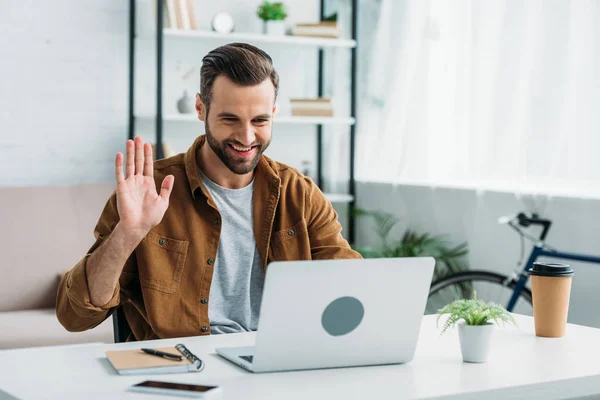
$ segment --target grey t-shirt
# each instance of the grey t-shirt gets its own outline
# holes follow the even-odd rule
[[[230,189],[224,188],[212,181],[201,172],[202,179],[213,198],[221,215],[221,231],[210,291],[208,313],[212,334],[251,331],[257,328],[265,276],[257,249],[253,229],[252,199],[254,182],[242,189]]]

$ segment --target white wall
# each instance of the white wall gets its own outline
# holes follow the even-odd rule
[[[120,0],[86,1],[65,0],[45,1],[21,0],[2,2],[2,22],[0,26],[0,46],[2,57],[0,66],[0,186],[64,184],[106,181],[114,178],[114,155],[120,148],[127,135],[127,44],[128,2]]]
[[[471,269],[490,270],[508,274],[515,268],[520,256],[520,242],[517,234],[508,227],[497,223],[497,217],[514,214],[519,211],[537,212],[554,221],[547,240],[549,244],[563,251],[600,255],[600,200],[589,199],[536,197],[497,192],[477,192],[473,190],[416,186],[397,186],[375,183],[358,183],[358,206],[367,209],[391,212],[401,218],[401,223],[389,238],[397,238],[407,227],[424,233],[447,234],[454,243],[467,242],[470,250],[468,261]],[[600,327],[600,315],[597,305],[600,299],[597,288],[600,281],[600,265],[568,262],[575,269],[568,322]],[[370,220],[359,220],[357,224],[358,243],[376,245]],[[538,231],[530,231],[537,236]],[[531,250],[528,245],[526,255]]]

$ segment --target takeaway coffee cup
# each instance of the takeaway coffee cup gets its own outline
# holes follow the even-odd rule
[[[569,265],[553,263],[536,262],[530,270],[530,274],[532,291],[534,320],[536,336],[545,337],[561,337],[565,335],[569,304],[572,279],[574,274],[573,270]]]

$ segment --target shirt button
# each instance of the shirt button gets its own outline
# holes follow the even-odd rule
[[[206,326],[202,326],[201,330],[203,331],[201,332],[206,332],[208,331],[208,327]]]
[[[208,303],[208,299],[206,298],[202,298],[201,301],[202,304],[206,304]]]
[[[295,231],[293,229],[289,229],[291,230],[288,230],[288,234],[289,236],[293,236],[295,235]]]
[[[166,244],[167,240],[166,242],[166,239],[162,238],[160,238],[158,242],[159,242],[159,246],[160,244],[161,246]]]
[[[211,265],[214,263],[214,259],[212,258],[208,258],[207,262],[210,266]]]

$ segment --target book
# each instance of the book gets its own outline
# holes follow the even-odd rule
[[[303,105],[331,105],[331,99],[329,98],[291,98],[290,100],[291,104],[296,105],[302,106]]]
[[[302,27],[329,27],[336,28],[337,30],[338,25],[336,21],[320,21],[322,22],[312,23],[296,23],[295,26]]]
[[[291,108],[298,109],[315,109],[326,110],[330,110],[334,109],[332,104],[322,103],[291,103]]]
[[[188,9],[190,24],[191,29],[193,30],[197,30],[198,28],[198,23],[196,17],[195,7],[194,0],[187,0]]]
[[[177,17],[175,4],[175,0],[164,0],[165,2],[165,13],[168,18],[169,24],[164,26],[176,29],[178,28],[177,21]]]
[[[181,24],[180,28],[185,30],[189,30],[191,29],[190,18],[187,0],[177,0],[178,2],[178,7],[180,11],[182,26]]]
[[[291,107],[291,111],[293,116],[333,116],[334,112],[333,109],[333,105],[331,99],[327,98],[305,99],[299,99],[292,98],[290,101]]]
[[[179,4],[179,0],[167,0],[170,9],[172,7],[175,17],[175,25],[171,27],[173,28],[178,29],[183,29],[183,24],[182,13],[181,8]]]
[[[188,372],[200,372],[204,367],[204,362],[192,353],[182,344],[177,344],[176,346],[156,349],[165,352],[183,355],[183,361],[176,361],[145,353],[140,349],[133,350],[107,351],[105,353],[109,361],[115,369],[119,375],[152,374],[181,373]]]
[[[291,28],[291,34],[295,36],[303,36],[324,37],[335,38],[339,37],[340,33],[340,29],[336,22],[332,22],[324,21],[325,22],[313,23],[299,23],[295,24],[295,26]]]
[[[291,112],[292,116],[323,116],[330,117],[334,115],[333,109],[306,108],[292,108]]]
[[[163,29],[166,28],[170,28],[171,26],[171,22],[169,18],[169,13],[166,2],[163,2]],[[156,17],[155,20],[156,22]]]
[[[340,33],[336,30],[332,30],[328,28],[310,27],[291,27],[291,34],[294,36],[320,37],[331,38],[338,38]]]

